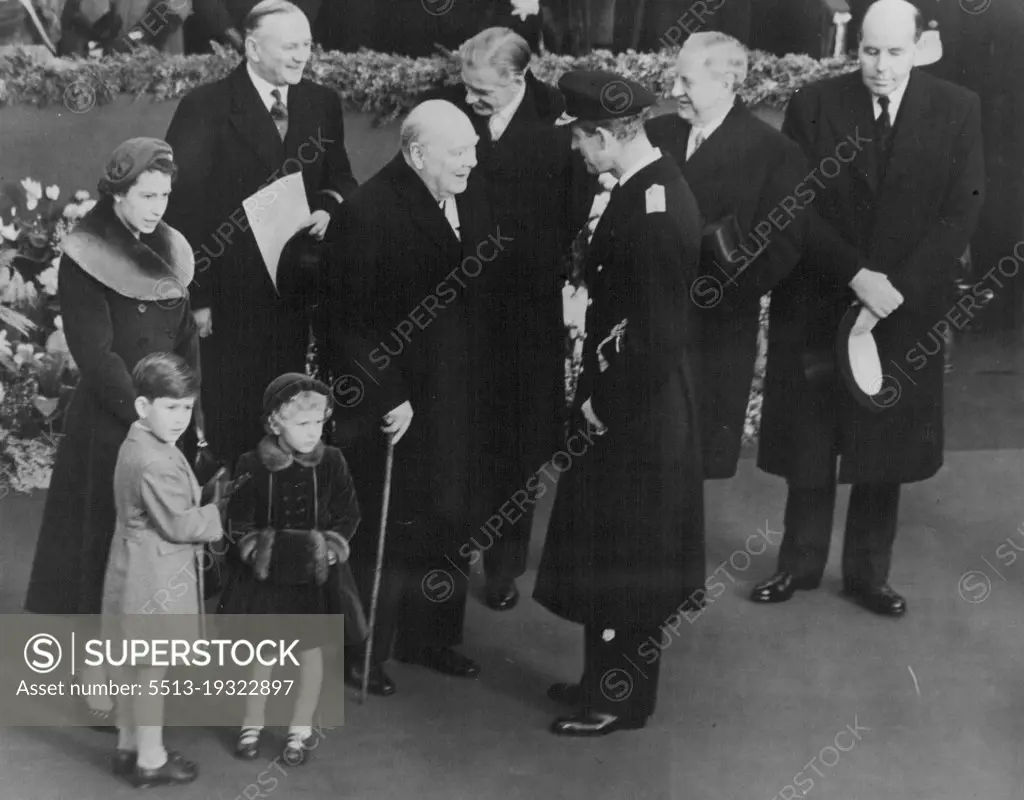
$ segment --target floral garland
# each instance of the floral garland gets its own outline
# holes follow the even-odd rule
[[[0,57],[0,106],[20,104],[45,105],[62,104],[74,113],[84,113],[121,95],[143,96],[160,101],[179,98],[196,87],[226,77],[241,61],[233,49],[217,47],[213,54],[168,57],[144,46],[132,52],[88,59],[41,59],[24,50]],[[460,71],[456,53],[443,50],[435,56],[416,58],[364,50],[353,53],[315,50],[308,66],[306,76],[337,91],[350,109],[377,113],[383,121],[392,120],[441,87],[459,84]],[[749,75],[738,93],[748,105],[762,104],[782,109],[796,90],[811,83],[857,69],[857,61],[845,58],[816,59],[806,54],[776,55],[762,51],[751,51]],[[582,56],[546,54],[532,58],[530,69],[542,81],[554,84],[565,71],[576,69],[604,69],[640,82],[665,98],[672,87],[667,75],[675,60],[675,52],[640,53],[597,50]],[[531,0],[517,0],[515,14],[531,15]]]

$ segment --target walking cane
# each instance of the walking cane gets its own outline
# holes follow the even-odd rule
[[[381,580],[386,534],[394,456],[394,442],[393,437],[389,435],[387,450],[377,553],[372,591],[368,626],[369,634],[365,651],[360,696],[360,704],[364,704],[367,696],[376,620],[376,614]]]

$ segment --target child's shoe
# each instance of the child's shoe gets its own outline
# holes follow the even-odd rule
[[[235,756],[240,759],[247,760],[256,760],[259,756],[259,741],[262,731],[262,727],[250,726],[243,726],[240,730],[236,744],[235,751]]]
[[[289,731],[285,746],[282,752],[282,758],[285,764],[289,766],[296,767],[305,763],[309,749],[306,744],[312,737],[312,732],[307,728],[292,728]]]

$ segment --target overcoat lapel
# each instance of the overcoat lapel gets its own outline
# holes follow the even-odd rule
[[[855,147],[856,153],[850,165],[853,174],[866,185],[873,195],[878,191],[878,160],[873,140],[874,130],[874,114],[870,94],[863,84],[860,72],[850,74],[838,108],[835,112],[838,123],[835,133],[836,142],[851,141],[860,142],[871,139],[871,144]]]
[[[392,172],[391,181],[399,202],[405,205],[410,217],[421,231],[440,249],[457,259],[460,251],[460,244],[439,205],[424,184],[405,162],[400,152],[386,168]]]
[[[230,115],[231,122],[241,139],[245,141],[268,170],[273,171],[279,169],[284,160],[284,147],[271,115],[263,104],[255,87],[249,78],[244,63],[232,75],[232,107]],[[297,86],[289,90],[289,121],[291,129],[292,120],[304,116],[298,113],[292,116],[293,91]],[[289,139],[293,133],[289,128]]]
[[[892,150],[882,189],[893,184],[912,167],[922,151],[921,144],[922,134],[935,123],[930,119],[931,109],[930,97],[914,71],[911,75],[897,114],[894,129]]]
[[[318,130],[314,122],[322,116],[312,108],[315,102],[315,94],[309,91],[310,86],[305,80],[289,88],[288,97],[288,129],[284,142],[286,159],[296,159],[305,166],[305,157],[300,150],[308,142],[316,142]],[[279,136],[274,125],[274,134]],[[273,124],[272,118],[267,114]]]
[[[743,127],[743,116],[751,114],[738,98],[720,125],[692,155],[689,159],[685,159],[685,154],[692,125],[682,120],[679,128],[680,148],[685,160],[678,166],[689,183],[705,183],[711,181],[715,173],[732,166],[735,162],[734,153],[746,146],[737,134]]]

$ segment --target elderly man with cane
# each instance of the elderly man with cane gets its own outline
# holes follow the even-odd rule
[[[466,115],[445,100],[430,100],[413,109],[401,128],[401,152],[344,203],[337,242],[344,269],[330,271],[326,303],[332,310],[330,327],[322,333],[334,375],[341,438],[351,442],[347,449],[360,496],[366,499],[366,529],[379,530],[381,521],[371,517],[382,494],[385,452],[382,434],[394,445],[393,483],[373,641],[375,655],[368,678],[371,694],[390,695],[396,687],[381,667],[394,646],[397,658],[451,675],[469,677],[478,674],[478,665],[452,648],[461,641],[470,559],[463,546],[471,523],[488,515],[480,505],[480,407],[473,399],[486,390],[485,347],[476,334],[484,322],[487,292],[494,278],[487,270],[502,244],[501,233],[491,224],[486,197],[473,175],[478,137]],[[373,582],[376,550],[370,536],[353,542],[352,565],[365,596]],[[358,685],[364,677],[360,653],[350,652],[346,669],[349,682]]]

